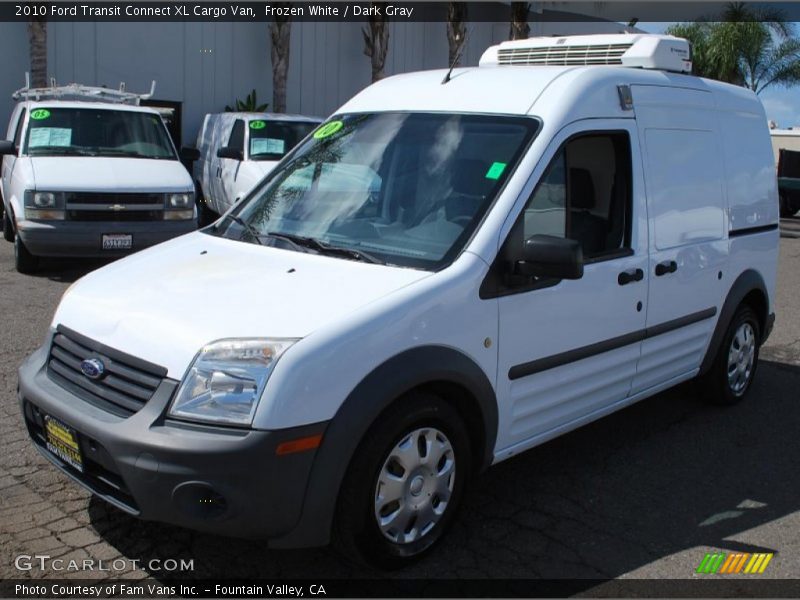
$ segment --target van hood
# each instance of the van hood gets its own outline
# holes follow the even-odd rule
[[[193,189],[191,177],[181,163],[176,160],[143,159],[116,157],[60,157],[29,157],[34,174],[36,189],[47,191],[75,191],[152,192],[183,192]]]
[[[249,337],[302,338],[378,299],[427,276],[429,272],[387,266],[255,245],[195,232],[143,251],[104,267],[82,278],[66,292],[55,314],[53,326],[62,325],[111,347],[167,368],[169,377],[180,379],[198,351],[207,343],[224,338]]]

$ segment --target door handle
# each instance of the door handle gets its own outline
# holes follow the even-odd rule
[[[655,276],[661,276],[676,272],[678,268],[677,261],[671,260],[656,264],[655,270]]]
[[[618,284],[622,286],[630,283],[635,282],[641,281],[644,277],[644,273],[642,269],[637,268],[635,269],[621,272],[618,276]]]

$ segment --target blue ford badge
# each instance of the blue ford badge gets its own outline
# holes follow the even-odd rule
[[[105,365],[99,358],[89,358],[81,361],[80,368],[84,375],[92,379],[99,379],[105,373]]]

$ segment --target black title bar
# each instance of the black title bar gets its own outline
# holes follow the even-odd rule
[[[0,21],[27,21],[31,19],[79,22],[142,22],[153,21],[180,22],[203,21],[242,22],[268,22],[284,15],[298,21],[341,22],[365,22],[377,11],[391,21],[410,22],[444,22],[447,18],[447,2],[369,2],[307,1],[286,3],[250,1],[212,2],[115,1],[107,2],[73,0],[69,1],[15,2],[0,2]],[[559,10],[535,10],[536,3],[531,4],[530,21],[570,22],[607,20],[625,23],[633,21],[687,21],[703,17],[712,18],[725,10],[726,2],[674,2],[641,0],[637,1],[612,1],[603,3],[579,1],[558,3]],[[510,18],[509,3],[477,1],[468,3],[466,22],[508,22]],[[748,2],[748,6],[769,6],[782,12],[787,21],[800,21],[800,2],[770,3]]]

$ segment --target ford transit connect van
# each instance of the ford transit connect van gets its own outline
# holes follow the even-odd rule
[[[197,147],[200,157],[193,165],[194,178],[200,197],[199,209],[205,212],[203,221],[209,221],[224,213],[239,200],[274,167],[292,148],[321,123],[321,119],[306,116],[268,113],[230,112],[206,115],[197,139]]]
[[[383,566],[397,566],[428,551],[450,525],[469,479],[484,468],[686,380],[698,378],[709,401],[731,406],[745,398],[756,373],[759,349],[773,326],[778,239],[776,179],[764,109],[751,91],[690,76],[688,42],[668,36],[609,35],[520,40],[489,48],[476,68],[414,73],[386,79],[361,91],[285,158],[257,188],[214,225],[90,273],[65,292],[46,342],[19,369],[19,398],[31,440],[49,460],[83,486],[131,515],[227,535],[267,538],[275,548],[334,543],[346,552]]]
[[[197,226],[192,179],[180,160],[161,117],[154,109],[138,106],[140,95],[103,88],[94,88],[72,84],[68,86],[21,90],[14,95],[19,100],[9,122],[7,140],[0,143],[2,166],[3,233],[6,240],[14,242],[16,269],[27,273],[36,269],[40,256],[92,257],[124,255],[194,230]]]

